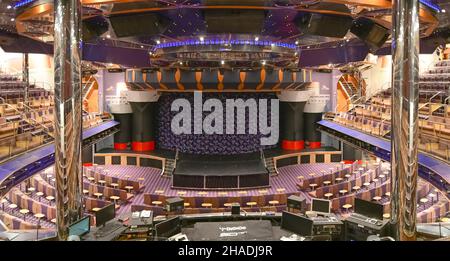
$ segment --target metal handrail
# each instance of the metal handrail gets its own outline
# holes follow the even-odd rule
[[[31,121],[38,125],[44,129],[46,133],[47,134],[53,138],[54,138],[54,134],[49,131],[48,127],[32,118],[28,118],[25,113],[18,110],[18,109],[11,105],[5,102],[5,99],[2,97],[0,97],[1,102],[2,100],[2,105],[5,105],[11,108],[19,114],[24,120],[26,119]]]
[[[82,89],[84,91],[83,95],[83,100],[85,100],[87,95],[87,94],[92,87],[95,82],[90,80],[94,77],[91,75],[90,75],[85,85]],[[84,92],[85,87],[89,85],[89,84],[91,85],[87,88],[86,92],[85,90]]]
[[[350,97],[351,98],[346,99],[347,104],[344,105],[348,105],[348,102],[352,100],[350,99],[358,95],[356,95],[356,94]],[[336,113],[340,107],[339,108],[339,104],[337,104],[335,108]],[[341,107],[343,107],[342,105]]]
[[[440,91],[438,91],[438,92],[434,94],[434,95],[429,98],[428,102],[424,103],[423,105],[418,108],[418,110],[420,110],[431,103],[431,100],[438,95],[444,92]]]
[[[27,112],[33,112],[38,113],[38,111],[37,111],[24,103],[22,103],[24,107],[26,107],[29,111]],[[43,118],[51,122],[52,123],[54,123],[54,121],[49,118],[43,114],[42,113],[42,118]]]

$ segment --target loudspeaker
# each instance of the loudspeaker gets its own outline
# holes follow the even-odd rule
[[[166,199],[166,211],[170,212],[177,211],[182,211],[184,208],[184,199],[177,197],[173,198]]]
[[[104,17],[100,16],[95,16],[97,17],[90,18],[82,21],[82,37],[83,41],[88,41],[100,36],[106,32],[108,31],[109,25],[107,21]]]
[[[292,195],[288,197],[287,202],[287,208],[290,209],[296,209],[303,213],[306,211],[306,199],[304,196],[300,196]]]
[[[207,33],[216,34],[226,33],[239,34],[260,34],[263,28],[264,23],[266,14],[264,10],[231,9],[205,9],[203,13],[207,26]]]
[[[367,18],[361,17],[354,21],[350,31],[359,38],[365,42],[370,49],[371,52],[375,52],[377,50],[382,47],[389,37],[389,30],[386,28]]]
[[[240,215],[240,204],[236,203],[233,203],[231,206],[231,214],[234,215]]]
[[[120,15],[114,15],[109,18],[113,29],[117,37],[145,36],[149,36],[161,34],[166,30],[169,23],[169,19],[164,16],[157,13],[141,13],[143,14]]]
[[[353,20],[351,16],[339,15],[326,14],[314,13],[302,13],[296,18],[295,23],[300,32],[307,34],[320,36],[329,37],[341,38],[345,36],[352,25]]]

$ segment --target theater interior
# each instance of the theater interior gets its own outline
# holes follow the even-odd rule
[[[0,241],[56,240],[61,241],[442,241],[450,240],[450,1],[439,0],[68,0],[0,0]]]

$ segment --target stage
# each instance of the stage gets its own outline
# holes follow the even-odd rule
[[[235,155],[196,155],[180,153],[176,161],[176,166],[173,173],[173,188],[203,189],[232,189],[265,187],[269,186],[269,172],[265,165],[264,158],[262,158],[260,153],[251,153]]]

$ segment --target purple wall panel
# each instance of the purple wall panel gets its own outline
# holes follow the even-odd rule
[[[160,109],[157,116],[158,124],[157,137],[156,141],[159,148],[175,150],[176,149],[183,153],[200,154],[229,155],[259,151],[262,146],[260,144],[260,139],[262,136],[258,130],[256,135],[250,135],[248,128],[248,111],[246,119],[246,134],[236,134],[232,135],[222,134],[211,134],[213,135],[201,134],[197,135],[191,134],[186,134],[176,135],[171,130],[171,124],[172,118],[179,112],[171,112],[171,105],[174,100],[178,98],[185,98],[190,101],[193,106],[193,93],[178,93],[176,94],[166,94],[161,96],[158,101]],[[270,99],[274,99],[277,97],[273,94],[259,93],[252,94],[234,93],[203,93],[203,102],[209,98],[215,98],[221,100],[224,108],[224,127],[226,123],[225,116],[226,111],[225,106],[225,100],[239,98],[245,100],[253,97],[258,102],[259,99],[268,99],[269,123],[270,125]],[[193,107],[191,111],[192,122],[191,133],[193,133]],[[263,148],[276,147],[277,145],[266,146]],[[210,114],[208,113],[203,113],[203,118]],[[225,133],[225,127],[223,132]]]

